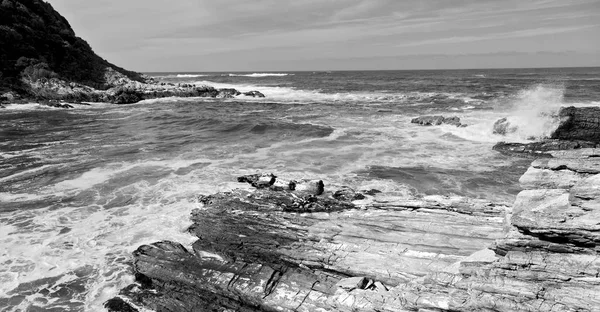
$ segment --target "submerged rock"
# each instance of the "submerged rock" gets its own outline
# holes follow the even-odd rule
[[[462,127],[467,126],[462,124],[461,125],[460,119],[459,117],[455,117],[433,116],[421,116],[411,120],[411,123],[414,123],[426,126],[446,124],[453,125],[458,127]]]

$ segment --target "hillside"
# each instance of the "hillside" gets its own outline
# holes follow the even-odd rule
[[[28,86],[22,82],[22,78],[34,81],[44,78],[57,78],[68,82],[72,82],[102,90],[110,87],[105,80],[105,72],[109,67],[135,81],[145,81],[139,73],[129,71],[114,65],[97,55],[86,41],[76,36],[68,21],[56,11],[50,4],[40,0],[0,0],[0,92],[12,90],[22,94],[28,94]]]

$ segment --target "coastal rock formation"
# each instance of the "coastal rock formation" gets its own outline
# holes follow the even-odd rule
[[[149,77],[115,66],[94,53],[90,46],[82,39],[76,36],[66,19],[53,9],[49,3],[41,0],[18,1],[14,0],[2,0],[0,4],[0,95],[0,103],[21,103],[36,102],[60,108],[68,108],[73,107],[67,103],[104,102],[119,104],[137,103],[141,100],[176,96],[181,97],[197,97],[230,98],[241,95],[240,91],[233,89],[217,89],[210,87],[191,84],[177,85],[159,82]],[[255,91],[248,91],[243,95],[255,97],[265,97],[262,93]]]
[[[372,196],[345,187],[337,191],[327,190],[321,195],[275,188],[277,184],[290,185],[271,174],[239,177],[239,181],[259,187],[254,191],[242,190],[197,197],[200,207],[192,212],[193,225],[188,230],[199,239],[189,248],[174,242],[165,241],[139,247],[134,253],[135,283],[122,290],[120,295],[105,304],[110,311],[133,311],[142,307],[158,310],[179,311],[534,311],[597,311],[600,306],[600,168],[600,149],[580,149],[575,151],[549,152],[553,158],[536,160],[520,181],[525,190],[518,195],[512,208],[467,198],[434,196],[409,199],[381,193]],[[351,201],[359,193],[363,199]]]
[[[459,127],[463,127],[467,125],[465,125],[460,123],[460,118],[458,117],[431,116],[430,116],[421,116],[411,120],[411,123],[414,123],[426,126],[446,124],[453,125]]]
[[[579,140],[588,141],[596,143],[600,143],[600,107],[563,107],[559,112],[560,124],[551,136],[552,139],[567,140]]]
[[[190,232],[200,239],[189,249],[174,242],[161,242],[141,247],[133,254],[138,283],[123,290],[121,294],[127,301],[156,310],[169,309],[175,311],[222,311],[227,308],[238,311],[282,310],[313,311],[320,308],[335,312],[352,301],[349,295],[358,292],[381,296],[394,287],[440,270],[487,246],[502,236],[503,216],[506,206],[460,197],[431,196],[420,198],[404,198],[372,191],[359,193],[347,187],[327,191],[322,181],[310,180],[292,183],[269,174],[239,177],[238,181],[251,184],[258,189],[252,192],[243,190],[198,197],[202,207],[193,211]]]
[[[30,96],[28,86],[21,80],[25,79],[36,81],[43,78],[47,79],[56,78],[69,82],[73,82],[97,89],[105,89],[111,87],[110,83],[105,79],[105,72],[107,68],[124,76],[130,80],[143,82],[144,78],[140,74],[126,70],[112,64],[95,54],[87,42],[77,36],[66,19],[53,9],[49,3],[41,0],[18,1],[14,0],[2,0],[0,4],[0,93],[7,91],[15,91],[23,95]]]
[[[524,143],[514,143],[500,142],[495,145],[493,149],[504,154],[531,157],[551,157],[551,151],[580,149],[583,148],[597,148],[600,144],[600,107],[564,107],[559,110],[558,116],[560,122],[556,130],[554,130],[549,139],[544,139],[538,142]],[[510,123],[506,118],[502,118],[494,124],[494,133],[503,135],[514,131]]]
[[[535,158],[540,157],[551,157],[551,151],[567,150],[571,150],[583,148],[595,148],[599,145],[593,142],[585,141],[550,140],[544,140],[539,142],[525,143],[516,143],[498,142],[492,149],[504,154],[514,156],[531,157]]]

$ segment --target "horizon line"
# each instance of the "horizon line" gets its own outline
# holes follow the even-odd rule
[[[560,66],[538,67],[504,67],[470,68],[451,68],[429,69],[345,69],[341,70],[325,69],[303,70],[241,70],[243,71],[237,70],[201,71],[136,71],[142,73],[179,73],[183,74],[192,73],[229,73],[233,72],[240,73],[269,73],[292,72],[345,72],[368,71],[445,71],[449,70],[458,71],[465,70],[463,71],[472,70],[500,70],[523,69],[567,69],[600,68],[597,64],[596,66],[576,66],[570,67]]]

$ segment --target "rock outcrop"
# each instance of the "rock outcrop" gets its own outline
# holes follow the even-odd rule
[[[596,143],[600,143],[600,107],[564,107],[559,112],[560,124],[551,136],[552,139],[565,140],[573,140],[588,141]]]
[[[105,72],[107,68],[122,75],[130,80],[143,82],[144,78],[138,73],[126,70],[112,64],[95,54],[87,42],[77,36],[66,19],[53,9],[49,3],[41,0],[2,0],[0,4],[0,92],[14,91],[24,96],[30,96],[27,85],[23,83],[22,79],[32,80],[57,78],[68,82],[72,82],[98,89],[106,89],[112,86],[105,78]]]
[[[493,146],[493,150],[497,151],[504,154],[514,156],[531,157],[535,158],[542,157],[551,157],[551,151],[570,150],[585,148],[596,148],[599,144],[587,141],[548,140],[544,140],[539,142],[525,143],[512,143],[500,142]]]
[[[600,304],[600,164],[600,149],[581,149],[576,151],[549,152],[553,158],[536,160],[520,181],[525,190],[518,195],[512,208],[471,199],[434,196],[408,199],[380,193],[357,192],[346,187],[336,191],[327,190],[321,196],[311,192],[291,190],[289,182],[270,175],[245,176],[238,179],[258,187],[256,191],[241,190],[198,197],[199,207],[192,212],[193,224],[188,231],[199,238],[189,249],[175,242],[165,241],[139,247],[134,253],[135,283],[122,290],[119,296],[106,303],[109,311],[133,311],[142,307],[160,311],[482,311],[598,311]]]
[[[562,107],[557,114],[560,121],[557,129],[553,131],[549,138],[540,141],[528,143],[514,143],[500,142],[495,145],[493,149],[504,154],[511,155],[531,157],[550,157],[551,151],[581,149],[582,148],[595,148],[600,146],[600,107]],[[495,123],[493,129],[493,133],[504,135],[516,130],[505,117]]]
[[[465,127],[466,125],[465,124],[461,124],[460,119],[459,117],[455,117],[433,116],[421,116],[411,120],[411,123],[413,123],[426,126],[446,124],[453,125],[459,127]]]
[[[130,302],[156,310],[169,309],[176,311],[209,310],[269,311],[280,308],[286,311],[314,311],[320,308],[330,311],[337,311],[350,303],[349,293],[360,292],[381,296],[394,287],[440,270],[487,246],[502,235],[504,206],[460,197],[451,198],[438,196],[408,199],[371,191],[357,192],[349,188],[324,191],[323,181],[309,180],[301,182],[282,180],[272,175],[252,175],[238,178],[240,182],[249,183],[259,189],[252,192],[242,190],[199,197],[202,208],[193,211],[191,233],[200,239],[189,250],[174,242],[161,242],[139,248],[134,255],[138,284],[130,286],[120,294]]]
[[[217,89],[210,87],[190,84],[178,85],[160,82],[135,72],[129,71],[112,64],[98,56],[85,41],[77,36],[65,18],[55,11],[49,3],[41,0],[28,0],[24,1],[2,0],[0,4],[0,104],[36,102],[59,108],[68,108],[73,107],[66,103],[105,102],[120,104],[136,103],[142,100],[175,96],[186,97],[232,98],[241,95],[240,91],[233,89]],[[253,97],[265,97],[259,91],[248,91],[243,95]]]

